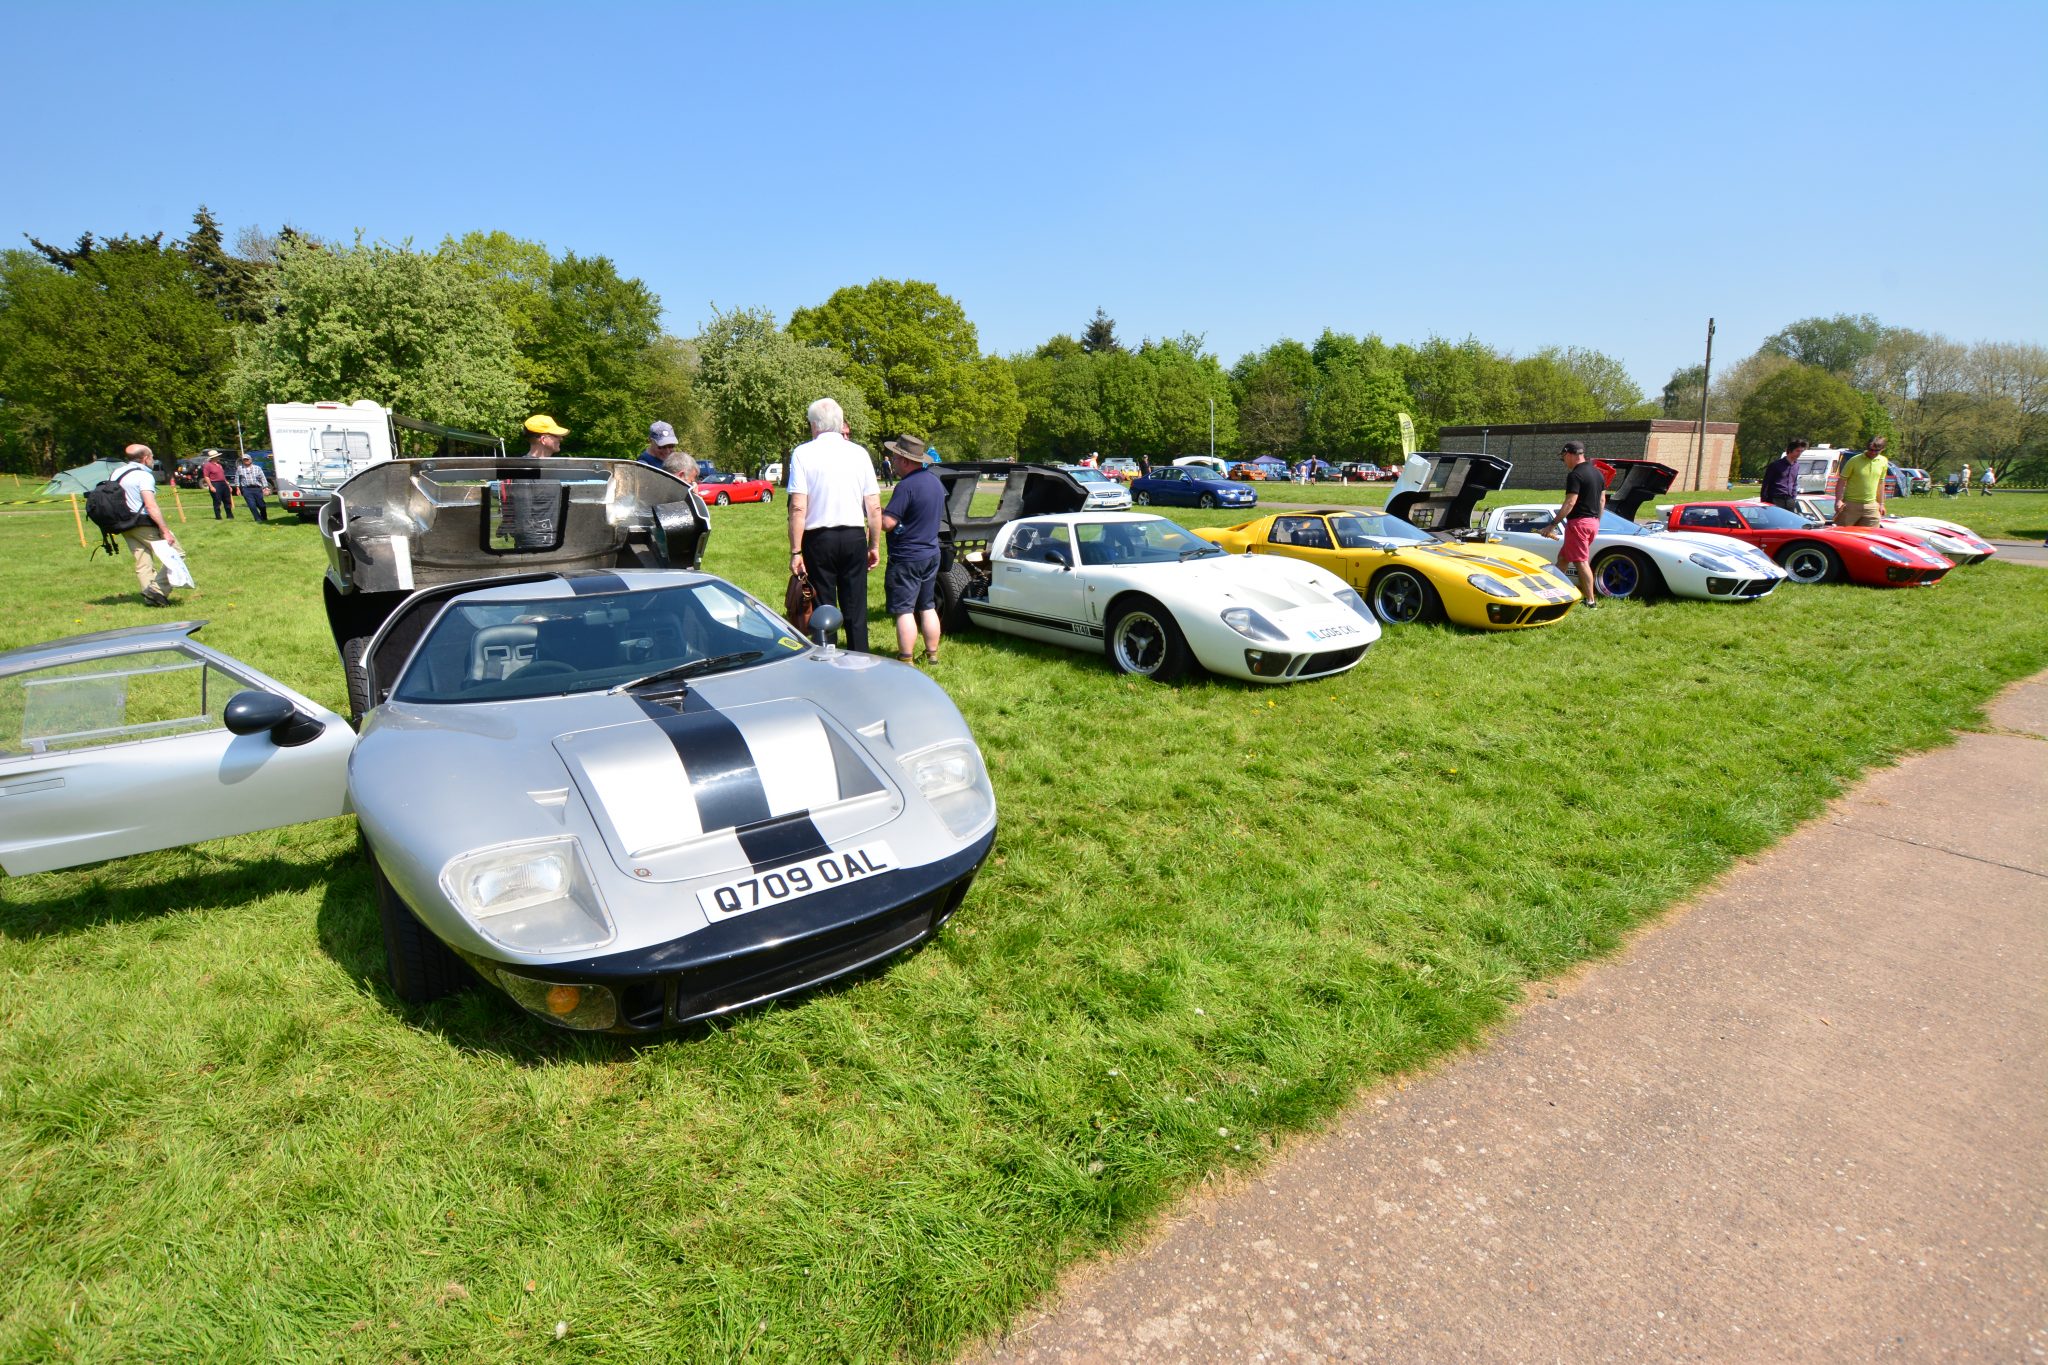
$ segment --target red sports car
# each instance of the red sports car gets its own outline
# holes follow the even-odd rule
[[[1723,534],[1761,549],[1786,569],[1792,581],[1803,583],[1842,581],[1877,587],[1922,586],[1937,582],[1954,566],[1950,560],[1919,545],[1877,529],[1815,525],[1802,516],[1756,500],[1728,502],[1699,502],[1673,505],[1667,513],[1667,529]]]
[[[699,479],[697,490],[707,503],[722,506],[735,502],[773,502],[773,485],[764,480],[749,478],[730,472],[714,472]]]

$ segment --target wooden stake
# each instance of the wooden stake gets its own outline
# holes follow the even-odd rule
[[[73,511],[81,547],[87,547],[87,541],[82,522],[78,501],[76,494],[72,494],[67,496]]]
[[[181,490],[174,480],[172,486],[174,502],[178,511],[181,523],[186,522],[186,514],[182,504]]]

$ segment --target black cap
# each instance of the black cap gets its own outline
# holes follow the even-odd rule
[[[1568,440],[1563,445],[1561,453],[1584,454],[1585,450],[1583,442],[1576,440]]]

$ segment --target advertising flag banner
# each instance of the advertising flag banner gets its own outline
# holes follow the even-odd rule
[[[1404,459],[1416,452],[1416,438],[1414,424],[1410,415],[1404,411],[1397,413],[1401,439],[1401,448]]]

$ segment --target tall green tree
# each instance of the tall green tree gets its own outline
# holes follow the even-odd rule
[[[1409,392],[1391,363],[1369,363],[1362,357],[1325,365],[1307,421],[1306,450],[1328,461],[1368,460],[1398,454],[1400,447],[1398,415],[1409,404]]]
[[[884,433],[945,434],[950,439],[999,448],[1013,447],[1025,414],[1008,366],[983,362],[975,329],[958,303],[927,281],[876,279],[868,284],[839,289],[825,303],[793,312],[787,330],[799,342],[829,346],[847,358],[847,376],[859,386],[876,423]]]
[[[534,406],[555,416],[571,429],[574,448],[595,455],[629,455],[644,445],[650,420],[644,407],[651,369],[650,349],[659,335],[660,302],[640,280],[622,278],[605,256],[581,257],[571,252],[553,264],[549,276],[549,304],[531,352],[548,382],[534,394]]]
[[[1536,352],[1536,356],[1562,367],[1576,378],[1592,398],[1600,415],[1596,420],[1620,420],[1633,414],[1644,401],[1643,392],[1630,376],[1621,362],[1596,350],[1585,348],[1552,346]]]
[[[1231,384],[1243,452],[1252,456],[1271,455],[1290,460],[1301,452],[1308,427],[1310,403],[1320,380],[1318,363],[1306,346],[1285,337],[1262,351],[1243,355],[1231,371]]]
[[[1863,368],[1879,347],[1884,329],[1872,314],[1839,314],[1832,317],[1812,317],[1795,321],[1763,341],[1761,349],[1828,372],[1856,384],[1863,376]]]
[[[172,458],[232,430],[222,382],[234,347],[231,331],[207,283],[180,244],[165,246],[160,235],[145,238],[81,239],[77,247],[59,250],[37,242],[38,255],[13,250],[0,255],[0,405],[6,409],[6,446],[17,461],[33,457],[38,464],[103,456],[139,439]]]
[[[1433,336],[1418,348],[1395,347],[1395,354],[1414,403],[1412,410],[1421,449],[1433,448],[1441,427],[1495,421],[1513,421],[1519,405],[1511,364],[1475,337],[1456,342]]]
[[[1128,446],[1135,453],[1162,456],[1209,452],[1212,444],[1219,453],[1233,451],[1238,443],[1236,412],[1227,375],[1216,357],[1205,349],[1199,336],[1187,334],[1172,340],[1144,343],[1138,357],[1152,368],[1158,434],[1156,446]]]
[[[778,327],[772,311],[742,309],[718,313],[693,342],[699,355],[698,391],[706,404],[724,459],[738,467],[751,470],[781,458],[810,436],[805,410],[817,398],[832,397],[844,407],[854,440],[873,447],[874,422],[859,384],[848,374],[845,356],[827,346],[806,344]]]
[[[1118,351],[1125,349],[1116,335],[1114,320],[1108,317],[1102,307],[1098,306],[1094,316],[1086,326],[1079,341],[1080,348],[1090,354],[1100,354]]]
[[[527,392],[525,403],[538,409],[537,396],[554,388],[558,377],[546,368],[540,343],[552,309],[551,284],[555,262],[546,245],[518,238],[499,229],[444,238],[437,253],[457,264],[484,287],[511,331],[516,349],[515,369]]]
[[[1539,353],[1513,361],[1511,371],[1515,394],[1513,421],[1523,423],[1557,423],[1598,421],[1606,416],[1602,406],[1575,372],[1552,353]]]
[[[281,245],[268,317],[243,333],[231,376],[231,394],[245,417],[260,422],[262,405],[273,402],[372,400],[416,417],[488,432],[513,433],[524,413],[526,394],[516,372],[514,338],[493,300],[478,279],[444,256],[359,239],[348,248],[298,243]]]
[[[1740,408],[1739,418],[1746,463],[1758,452],[1782,450],[1788,440],[1799,436],[1814,444],[1845,445],[1856,441],[1866,417],[1864,397],[1842,378],[1814,366],[1796,364],[1779,371],[1757,386]]]

